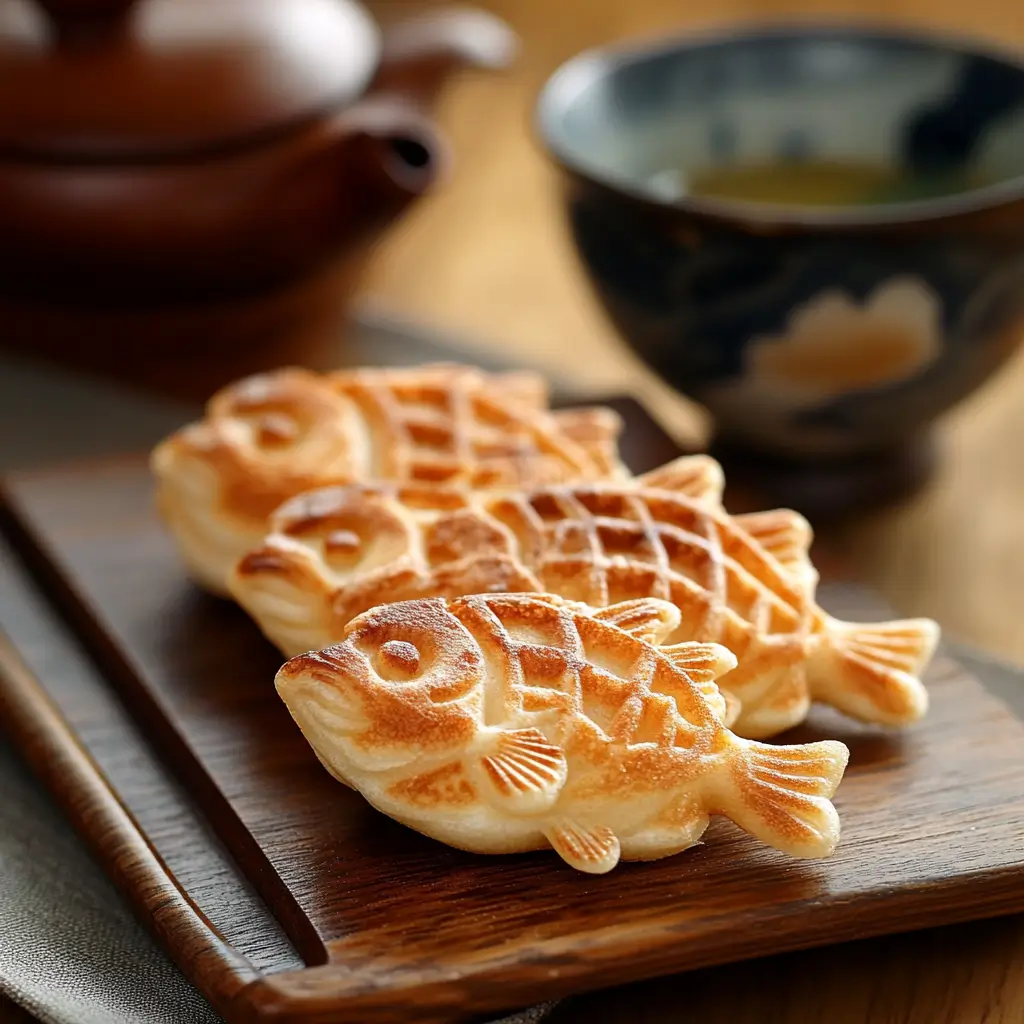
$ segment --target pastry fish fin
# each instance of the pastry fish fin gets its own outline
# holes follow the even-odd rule
[[[940,631],[936,623],[926,618],[868,624],[845,623],[826,616],[807,666],[807,675],[812,697],[837,708],[846,714],[868,722],[893,726],[905,725],[922,717],[928,706],[928,694],[919,677],[930,661],[938,642]]]
[[[551,413],[559,428],[565,435],[586,451],[605,477],[620,477],[629,475],[622,466],[618,449],[618,441],[624,424],[618,413],[607,407],[596,406],[556,410]]]
[[[724,646],[714,643],[685,642],[660,648],[660,652],[677,668],[685,672],[696,682],[713,681],[736,667],[738,658]]]
[[[567,777],[567,763],[564,753],[560,747],[552,743],[537,728],[495,734],[489,752],[480,758],[480,765],[486,783],[484,789],[492,804],[514,814],[529,815],[548,810],[557,800]]]
[[[803,745],[774,746],[734,737],[729,764],[730,783],[720,792],[718,805],[713,809],[728,817],[743,829],[769,845],[795,857],[818,858],[830,856],[838,843],[840,830],[838,816],[831,799],[843,776],[850,755],[847,746],[837,741],[822,741]]]
[[[605,826],[583,826],[570,819],[564,818],[558,820],[543,831],[552,847],[567,864],[583,872],[593,874],[605,874],[617,865],[620,855],[620,843],[613,831]]]
[[[617,603],[593,612],[593,618],[618,627],[638,639],[655,644],[670,634],[678,627],[681,616],[679,610],[669,602],[655,598],[642,598]]]
[[[637,478],[637,486],[669,491],[680,494],[713,508],[720,508],[724,486],[724,475],[720,464],[710,456],[699,454],[680,457]]]
[[[813,531],[807,520],[797,512],[787,509],[777,509],[733,516],[733,521],[777,560],[790,575],[797,578],[811,590],[816,585],[818,575],[810,559],[809,551],[813,537]]]
[[[737,659],[726,647],[712,643],[687,642],[660,648],[660,652],[675,668],[684,672],[701,694],[717,718],[727,726],[738,717],[740,709],[739,699],[722,692],[714,680],[736,667]]]
[[[540,374],[530,371],[507,371],[491,375],[491,381],[497,385],[503,395],[521,404],[538,411],[546,411],[549,404],[549,388],[546,379]]]

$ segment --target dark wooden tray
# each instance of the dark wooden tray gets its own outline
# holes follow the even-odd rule
[[[957,663],[940,657],[930,675],[934,707],[925,723],[900,735],[859,727],[822,711],[800,735],[841,737],[852,749],[851,769],[837,797],[845,838],[829,862],[792,862],[718,822],[702,847],[651,865],[623,865],[604,878],[576,875],[550,853],[487,859],[448,849],[382,818],[323,772],[270,686],[279,658],[237,607],[204,596],[189,584],[151,508],[151,485],[143,459],[87,464],[18,476],[7,481],[0,558],[0,617],[9,638],[0,643],[0,713],[27,756],[190,979],[229,1021],[371,1022],[457,1019],[576,991],[753,956],[1024,909],[1024,724]],[[672,454],[671,444],[636,406],[621,404],[629,422],[627,457],[641,470]],[[861,590],[832,585],[824,600],[836,614],[872,619],[883,609]]]

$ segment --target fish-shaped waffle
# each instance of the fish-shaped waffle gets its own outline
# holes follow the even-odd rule
[[[488,374],[472,367],[442,364],[406,369],[362,369],[321,375],[293,368],[247,378],[221,390],[208,403],[204,419],[177,432],[155,448],[150,462],[158,481],[158,506],[192,575],[214,593],[226,593],[226,576],[239,558],[263,539],[269,514],[288,497],[324,484],[373,480],[426,481],[479,488],[529,486],[564,481],[628,476],[617,455],[620,418],[608,408],[549,412],[543,379],[530,373]]]
[[[387,483],[321,488],[295,497],[273,512],[263,542],[242,558],[228,577],[229,591],[287,657],[334,643],[350,619],[378,604],[429,596],[454,597],[482,591],[541,591],[540,582],[518,550],[516,537],[487,511],[491,503],[486,495],[444,486]],[[685,456],[648,474],[622,482],[623,489],[670,486],[703,501],[719,503],[724,480],[719,465],[708,456]],[[517,498],[500,491],[489,497],[501,503]]]
[[[846,768],[848,749],[835,741],[776,747],[737,737],[721,723],[727,707],[714,679],[736,664],[732,653],[717,644],[696,643],[655,646],[678,629],[679,609],[656,599],[623,602],[598,610],[547,595],[503,594],[412,601],[376,607],[348,624],[338,645],[294,657],[276,675],[277,690],[322,763],[338,780],[358,790],[375,808],[420,832],[460,849],[485,854],[512,853],[552,847],[570,866],[589,873],[606,873],[622,860],[652,860],[681,852],[699,841],[713,815],[724,815],[757,839],[791,856],[829,857],[839,840],[839,818],[830,800]]]
[[[735,653],[740,663],[721,682],[739,706],[733,730],[749,738],[771,737],[803,721],[815,700],[866,722],[902,726],[921,718],[927,707],[927,693],[919,678],[935,647],[939,628],[928,619],[854,625],[831,618],[813,602],[817,576],[807,554],[812,532],[803,517],[786,509],[732,517],[720,508],[721,473],[713,459],[697,456],[678,460],[646,476],[627,481],[557,486],[497,494],[466,494],[443,488],[337,488],[299,496],[274,514],[271,534],[239,563],[229,582],[234,596],[287,656],[336,643],[349,619],[377,604],[414,598],[505,591],[549,592],[599,608],[621,600],[652,597],[670,600],[683,614],[669,641],[719,642]]]

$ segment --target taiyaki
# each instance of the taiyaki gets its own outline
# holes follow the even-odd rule
[[[238,563],[227,579],[231,594],[287,657],[334,643],[350,619],[375,605],[426,596],[457,597],[470,593],[542,590],[537,577],[519,555],[516,536],[488,512],[491,501],[484,495],[446,486],[386,483],[329,487],[304,493],[283,504],[270,518],[266,538]],[[720,501],[724,480],[719,464],[705,455],[686,456],[621,485],[630,490],[662,485],[714,504]],[[502,503],[516,499],[498,491],[490,497]]]
[[[365,369],[321,375],[295,368],[243,379],[215,394],[208,404],[204,419],[175,433],[155,448],[150,462],[158,481],[158,505],[194,578],[215,593],[226,593],[225,579],[235,562],[262,539],[270,512],[292,495],[327,483],[375,480],[422,480],[474,487],[529,486],[559,481],[628,477],[616,453],[621,420],[610,409],[578,409],[561,413],[549,412],[543,379],[528,373],[490,375],[474,368],[447,364],[405,369]]]
[[[403,602],[374,608],[348,624],[338,645],[292,658],[276,675],[277,690],[322,763],[338,780],[360,791],[375,808],[426,835],[466,851],[494,854],[553,848],[570,866],[589,873],[607,873],[621,859],[652,860],[680,852],[700,841],[712,814],[724,815],[766,844],[796,857],[828,857],[839,840],[839,819],[831,801],[848,761],[848,748],[835,741],[776,747],[737,737],[721,723],[727,707],[713,680],[737,662],[726,648],[705,642],[655,646],[679,627],[679,609],[656,598],[618,603],[600,610],[546,595],[510,594]]]
[[[736,654],[740,663],[720,683],[740,704],[733,730],[749,739],[770,737],[803,721],[815,700],[867,722],[899,727],[918,719],[927,709],[927,693],[919,677],[934,651],[939,627],[924,619],[860,625],[840,622],[820,610],[813,600],[817,577],[807,553],[812,533],[805,519],[788,509],[731,517],[720,508],[721,471],[710,457],[694,455],[635,480],[545,487],[519,492],[473,495],[442,488],[336,488],[299,496],[276,512],[265,542],[241,560],[229,582],[234,596],[287,656],[336,642],[350,618],[379,603],[432,596],[455,597],[469,592],[546,591],[599,608],[628,598],[655,597],[672,601],[683,615],[670,640],[720,642]]]

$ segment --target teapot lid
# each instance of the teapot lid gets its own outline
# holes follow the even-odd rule
[[[379,30],[360,5],[349,0],[7,0],[0,4],[0,155],[60,161],[95,162],[182,156],[236,145],[250,138],[283,129],[346,104],[365,90],[381,55]]]

